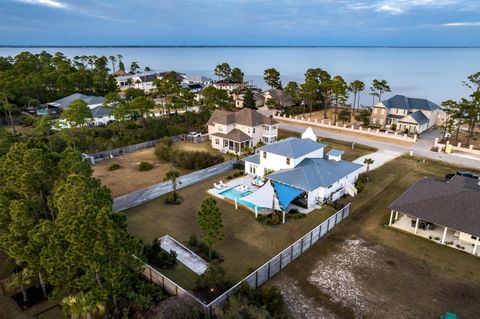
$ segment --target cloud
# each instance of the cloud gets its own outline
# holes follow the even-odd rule
[[[354,10],[374,10],[377,12],[381,12],[385,13],[399,15],[412,10],[416,8],[427,7],[433,7],[440,8],[454,5],[458,5],[460,0],[375,0],[370,2],[364,1],[352,1],[348,3],[347,8]]]
[[[480,27],[480,21],[468,21],[466,22],[456,22],[446,23],[442,26],[449,27]]]
[[[30,4],[44,6],[52,8],[63,9],[69,8],[68,7],[68,5],[57,0],[16,0],[14,1]]]

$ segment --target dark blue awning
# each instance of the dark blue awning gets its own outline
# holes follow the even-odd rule
[[[301,194],[305,191],[297,188],[296,188],[274,181],[274,187],[277,193],[280,204],[283,210],[285,210],[292,201]]]

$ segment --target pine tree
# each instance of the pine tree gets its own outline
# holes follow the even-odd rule
[[[209,260],[211,260],[212,245],[222,240],[225,236],[223,230],[223,225],[222,220],[221,213],[216,203],[215,199],[211,198],[206,198],[202,203],[201,208],[198,214],[198,222],[203,232],[203,239],[209,247]]]

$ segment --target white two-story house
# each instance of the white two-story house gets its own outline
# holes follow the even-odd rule
[[[222,110],[217,110],[213,113],[208,122],[208,133],[211,140],[212,147],[223,152],[228,152],[241,154],[245,146],[250,148],[258,144],[260,141],[266,144],[276,141],[278,132],[277,123],[273,118],[265,116],[254,110],[245,108],[235,112],[231,112]]]
[[[411,98],[401,95],[396,95],[388,99],[377,103],[373,108],[371,118],[371,124],[377,126],[390,128],[402,132],[407,131],[411,133],[421,133],[435,125],[441,111],[438,105],[426,99]]]
[[[289,190],[300,197],[307,208],[316,205],[320,205],[328,201],[334,201],[346,194],[355,196],[356,190],[354,186],[363,165],[349,162],[341,159],[343,152],[338,150],[331,150],[324,156],[325,144],[318,143],[315,138],[304,133],[301,138],[288,138],[259,148],[258,153],[244,159],[246,173],[264,177],[273,182],[278,192],[280,202],[282,202],[282,195],[278,189]]]

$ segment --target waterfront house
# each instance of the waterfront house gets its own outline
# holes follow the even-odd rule
[[[371,125],[385,128],[389,128],[401,132],[407,131],[411,133],[415,133],[419,134],[432,127],[436,124],[440,113],[440,107],[436,104],[426,99],[411,98],[401,95],[396,95],[388,99],[380,102],[373,107],[370,121]]]
[[[277,137],[277,122],[271,117],[265,116],[254,110],[245,108],[235,112],[231,112],[223,110],[215,110],[207,123],[209,136],[211,140],[212,147],[221,151],[241,154],[244,147],[254,147],[258,142],[271,143],[275,141]]]
[[[279,108],[290,107],[294,105],[294,102],[292,97],[284,92],[283,90],[279,89],[271,89],[264,91],[261,93],[264,98],[264,104],[267,105],[269,104],[269,101],[274,101],[275,104],[279,106]]]
[[[477,255],[479,254],[480,221],[480,180],[474,177],[455,175],[450,180],[442,180],[426,177],[419,180],[414,184],[389,206],[390,214],[389,225],[416,235],[433,240],[439,243]]]

